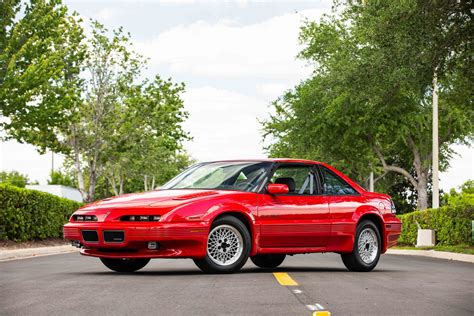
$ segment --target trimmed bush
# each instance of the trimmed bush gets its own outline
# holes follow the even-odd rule
[[[39,191],[20,188],[6,184],[0,184],[0,240],[26,241],[35,239],[58,238],[62,237],[62,226],[66,223],[73,212],[79,208],[82,204],[77,202]]]
[[[440,207],[439,209],[430,209],[423,211],[418,211],[398,216],[403,223],[402,228],[402,233],[399,239],[399,244],[404,245],[416,245],[417,233],[418,228],[416,222],[418,222],[422,229],[434,229],[436,232],[437,245],[447,245],[472,244],[472,237],[471,233],[472,227],[471,221],[474,220],[474,194],[464,193],[449,198],[448,205]]]

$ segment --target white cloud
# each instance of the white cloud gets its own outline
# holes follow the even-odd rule
[[[266,98],[270,101],[277,99],[278,97],[283,95],[290,88],[287,84],[277,83],[261,83],[263,84],[258,84],[256,88],[258,94]]]
[[[106,7],[104,7],[96,12],[92,17],[93,19],[98,21],[101,23],[106,23],[112,20],[113,19],[118,18],[123,12],[118,10],[114,8]]]
[[[185,108],[191,115],[183,126],[194,137],[193,141],[187,143],[186,148],[196,159],[203,161],[238,158],[261,158],[265,156],[262,151],[260,125],[257,120],[265,118],[267,111],[267,104],[265,100],[241,94],[231,91],[207,87],[189,89],[184,96]]]
[[[298,44],[298,32],[304,18],[317,19],[326,11],[320,10],[304,10],[299,13],[286,14],[274,17],[259,23],[242,26],[228,20],[211,23],[204,21],[200,21],[187,25],[177,26],[159,34],[153,39],[135,43],[138,51],[148,57],[152,66],[167,66],[173,74],[181,73],[214,78],[241,78],[250,77],[254,79],[276,79],[290,81],[303,78],[311,71],[303,66],[303,62],[296,60],[296,56],[301,48]]]

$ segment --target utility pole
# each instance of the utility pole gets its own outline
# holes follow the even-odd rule
[[[433,101],[432,99],[433,107],[433,114],[432,143],[432,152],[433,150],[432,159],[432,179],[433,183],[432,202],[432,208],[439,208],[439,151],[438,128],[438,90],[437,75],[436,70],[433,79]]]
[[[52,150],[51,154],[52,154],[51,158],[52,156],[51,165],[51,175],[54,171],[54,153]]]

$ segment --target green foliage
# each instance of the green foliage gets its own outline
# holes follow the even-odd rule
[[[27,240],[51,238],[60,238],[62,235],[62,227],[68,220],[72,213],[80,207],[81,203],[62,198],[43,192],[32,190],[24,189],[5,184],[0,184],[0,240],[26,241]]]
[[[474,132],[474,116],[472,80],[473,76],[472,51],[472,17],[468,1],[437,1],[411,0],[402,2],[394,1],[349,1],[337,6],[333,14],[323,17],[320,22],[307,21],[301,29],[300,38],[304,48],[298,56],[315,66],[312,77],[301,83],[274,102],[274,114],[263,124],[265,136],[269,135],[275,142],[268,147],[271,156],[303,157],[330,162],[360,182],[364,181],[372,170],[377,176],[389,171],[405,178],[410,185],[409,190],[417,192],[418,205],[422,210],[428,206],[428,191],[432,154],[432,110],[431,102],[434,76],[439,80],[439,124],[441,169],[447,169],[452,152],[449,145],[457,142],[468,143]]]
[[[68,174],[64,173],[60,171],[52,171],[50,174],[50,179],[47,180],[48,184],[51,185],[62,185],[72,187],[76,187],[73,178]]]
[[[29,180],[27,176],[19,173],[20,172],[15,171],[7,172],[4,171],[0,172],[0,183],[9,184],[17,187],[24,188],[28,183],[29,185]]]
[[[93,201],[97,196],[95,192],[97,185],[102,185],[100,196],[128,192],[129,183],[143,183],[142,190],[164,182],[189,159],[182,147],[182,141],[191,139],[181,126],[187,117],[181,96],[184,91],[184,84],[175,84],[171,79],[163,80],[157,74],[152,80],[144,79],[143,72],[146,66],[146,60],[134,51],[130,35],[121,28],[110,31],[97,21],[91,21],[90,36],[85,37],[78,14],[70,14],[60,0],[40,0],[27,3],[19,1],[4,1],[0,3],[2,18],[0,22],[0,115],[7,117],[0,124],[8,137],[35,145],[41,151],[48,149],[65,154],[69,171],[74,172],[74,181],[86,201]],[[70,180],[54,173],[50,183],[72,184]]]
[[[169,178],[169,173],[180,167],[181,156],[187,156],[182,151],[182,142],[190,138],[181,125],[187,117],[181,96],[184,91],[184,84],[173,83],[171,79],[163,80],[157,74],[153,80],[138,80],[145,66],[145,59],[134,51],[130,37],[120,28],[111,32],[98,22],[92,22],[92,35],[89,39],[88,57],[84,70],[88,79],[83,82],[82,88],[84,92],[83,101],[75,108],[76,114],[71,126],[69,134],[71,153],[68,157],[70,164],[77,175],[79,188],[87,202],[105,194],[119,195],[128,192],[130,183],[143,183],[142,190],[149,189],[152,183],[162,183]],[[96,186],[101,191],[96,195]]]
[[[472,227],[471,221],[474,220],[474,194],[465,192],[450,197],[448,204],[443,206],[438,209],[429,209],[425,211],[418,211],[398,216],[403,223],[402,232],[398,242],[403,245],[416,245],[417,233],[418,228],[416,223],[419,223],[422,229],[433,229],[436,231],[437,245],[447,245],[472,244],[472,240],[471,231]]]
[[[84,35],[77,16],[68,14],[67,9],[59,0],[38,0],[29,2],[19,1],[2,1],[0,5],[1,18],[0,23],[0,115],[7,117],[0,125],[7,133],[7,137],[13,138],[21,142],[27,142],[32,144],[42,151],[50,147],[56,151],[68,151],[61,142],[57,129],[67,129],[71,110],[77,102],[77,89],[81,81],[79,77],[81,65],[85,57],[85,47],[82,42]]]

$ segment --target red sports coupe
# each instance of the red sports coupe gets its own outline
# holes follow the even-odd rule
[[[307,160],[283,159],[220,161],[195,164],[156,191],[118,196],[86,205],[74,213],[64,228],[64,237],[81,249],[83,255],[98,257],[108,268],[120,272],[132,272],[142,268],[153,258],[191,258],[202,271],[214,273],[229,273],[238,271],[250,257],[253,263],[262,268],[274,268],[280,265],[287,255],[321,252],[339,252],[345,265],[350,271],[370,271],[377,265],[380,255],[396,243],[401,231],[401,223],[395,216],[395,206],[388,195],[366,191],[337,170],[326,164]]]

